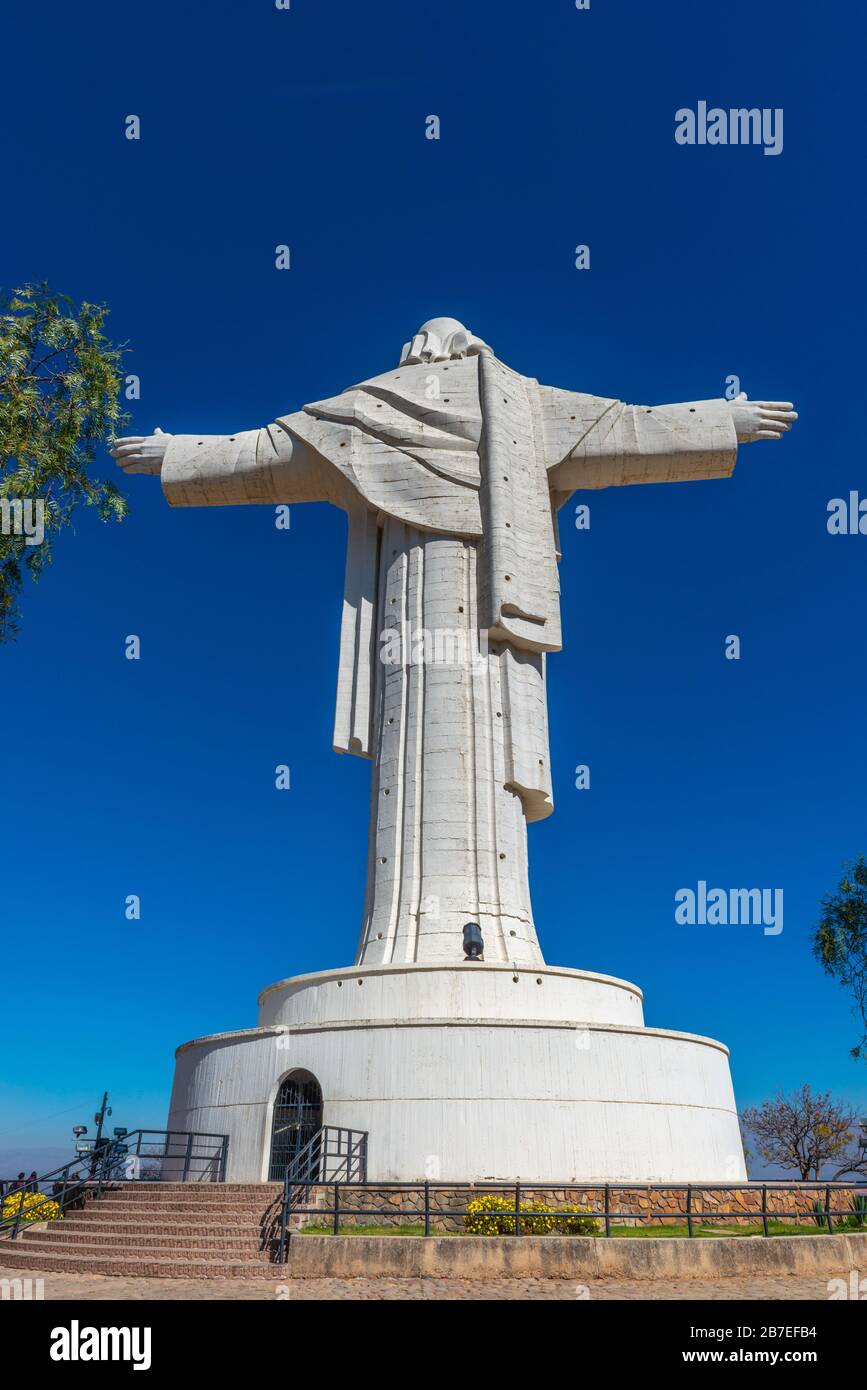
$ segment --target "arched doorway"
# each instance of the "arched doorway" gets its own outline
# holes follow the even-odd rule
[[[273,1111],[269,1180],[282,1181],[290,1165],[322,1126],[322,1092],[319,1083],[311,1073],[299,1070],[292,1073],[283,1080],[276,1094]]]

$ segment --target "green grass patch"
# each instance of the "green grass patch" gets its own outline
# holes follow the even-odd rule
[[[689,1238],[687,1225],[667,1224],[663,1226],[625,1226],[612,1222],[611,1238],[632,1239]],[[404,1222],[400,1225],[366,1225],[341,1221],[339,1234],[349,1236],[424,1236],[424,1224]],[[722,1221],[701,1224],[696,1220],[693,1227],[693,1238],[763,1236],[763,1225],[739,1226]],[[791,1224],[769,1220],[769,1235],[826,1235],[828,1231],[812,1222],[808,1224]],[[333,1235],[333,1224],[306,1225],[300,1229],[299,1234],[322,1235]],[[442,1230],[432,1225],[431,1234],[438,1236],[456,1236],[483,1240],[492,1238],[488,1236],[469,1236],[468,1232],[461,1230]],[[604,1228],[600,1217],[600,1230],[596,1238],[605,1239]],[[552,1240],[564,1237],[551,1235]]]

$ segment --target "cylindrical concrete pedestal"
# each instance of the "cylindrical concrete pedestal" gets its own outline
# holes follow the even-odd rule
[[[545,966],[529,969],[466,963],[461,965],[356,967],[287,979],[262,992],[258,1028],[197,1039],[179,1048],[169,1128],[229,1134],[228,1179],[260,1181],[268,1174],[273,1106],[282,1081],[296,1070],[316,1077],[323,1094],[323,1124],[369,1131],[368,1174],[370,1181],[454,1180],[595,1181],[742,1181],[746,1175],[726,1047],[706,1038],[644,1027],[641,994],[635,986],[606,976]]]

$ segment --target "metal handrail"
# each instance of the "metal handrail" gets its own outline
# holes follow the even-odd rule
[[[347,1184],[365,1184],[367,1179],[368,1132],[355,1131],[342,1127],[322,1126],[293,1158],[285,1173],[276,1257],[276,1263],[284,1264],[289,1234],[289,1219],[298,1208],[299,1197],[312,1186],[334,1182],[336,1192],[341,1182]],[[329,1171],[329,1160],[336,1160],[336,1167]]]
[[[212,1175],[202,1180],[225,1181],[229,1136],[200,1132],[136,1129],[117,1139],[104,1139],[94,1151],[87,1152],[39,1176],[35,1183],[27,1182],[19,1189],[8,1192],[0,1203],[0,1238],[17,1239],[22,1228],[40,1219],[33,1216],[42,1206],[57,1204],[62,1215],[68,1207],[86,1195],[93,1200],[99,1199],[106,1188],[143,1179],[124,1176],[119,1172],[119,1164],[130,1157],[182,1161],[181,1178],[172,1180],[188,1181],[195,1163],[204,1163]],[[194,1153],[194,1143],[199,1140],[218,1141],[217,1148],[205,1155]],[[21,1193],[16,1209],[8,1218],[2,1215],[2,1203]],[[175,1138],[183,1142],[183,1156],[168,1152]],[[38,1195],[42,1200],[25,1206],[24,1198],[27,1194]],[[49,1194],[39,1190],[50,1182],[54,1190]],[[161,1136],[161,1147],[146,1136]],[[159,1153],[147,1152],[149,1146],[162,1148]]]
[[[685,1221],[689,1237],[695,1236],[695,1227],[732,1219],[753,1219],[765,1237],[770,1237],[769,1223],[782,1219],[810,1221],[834,1234],[834,1222],[859,1217],[867,1231],[867,1215],[857,1210],[846,1212],[831,1209],[831,1193],[839,1191],[863,1193],[867,1184],[838,1181],[741,1183],[737,1184],[699,1183],[692,1184],[592,1183],[431,1183],[362,1182],[354,1184],[372,1192],[415,1192],[424,1200],[413,1209],[397,1213],[393,1205],[353,1205],[349,1208],[340,1206],[341,1181],[299,1182],[296,1187],[308,1195],[308,1203],[304,1205],[294,1197],[290,1213],[297,1216],[314,1215],[333,1218],[333,1234],[339,1234],[341,1218],[352,1220],[359,1217],[384,1216],[400,1220],[424,1219],[424,1236],[432,1235],[431,1218],[456,1219],[478,1214],[470,1211],[469,1206],[445,1208],[431,1206],[434,1193],[467,1192],[476,1196],[500,1193],[514,1195],[514,1206],[488,1214],[514,1223],[516,1236],[525,1235],[543,1213],[535,1213],[522,1206],[522,1197],[534,1192],[602,1195],[602,1206],[590,1204],[578,1214],[553,1207],[549,1214],[556,1219],[582,1216],[603,1222],[605,1236],[610,1238],[615,1220]],[[761,1194],[761,1209],[752,1213],[741,1208],[733,1211],[696,1211],[692,1197],[702,1192],[730,1192],[751,1190]],[[612,1194],[656,1192],[684,1193],[684,1204],[675,1211],[650,1213],[633,1208],[625,1210],[612,1206]],[[776,1192],[823,1193],[824,1202],[808,1210],[769,1209],[768,1194]],[[333,1205],[309,1205],[310,1189],[316,1187],[333,1187]],[[285,1239],[280,1241],[280,1263],[285,1261]],[[284,1199],[284,1227],[287,1205]]]

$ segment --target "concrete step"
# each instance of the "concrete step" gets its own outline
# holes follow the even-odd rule
[[[36,1270],[46,1273],[56,1272],[112,1275],[120,1277],[191,1278],[221,1279],[240,1278],[258,1279],[277,1282],[288,1274],[288,1267],[275,1265],[259,1258],[227,1259],[195,1251],[170,1256],[165,1250],[152,1251],[146,1248],[121,1254],[109,1254],[101,1245],[90,1248],[76,1247],[75,1252],[62,1249],[48,1249],[42,1245],[23,1238],[2,1246],[2,1260],[6,1267]]]
[[[149,1206],[142,1204],[105,1199],[98,1202],[88,1203],[82,1208],[76,1209],[75,1215],[97,1210],[111,1213],[112,1216],[142,1219],[145,1215],[169,1219],[176,1216],[180,1218],[188,1216],[199,1221],[229,1219],[235,1213],[243,1219],[261,1216],[269,1209],[276,1210],[280,1204],[253,1202],[232,1202],[209,1204],[189,1204],[181,1202],[166,1202]]]
[[[282,1184],[276,1183],[249,1184],[213,1183],[205,1184],[183,1183],[130,1182],[112,1185],[104,1190],[104,1197],[115,1197],[122,1194],[126,1199],[143,1201],[149,1203],[165,1199],[172,1200],[180,1197],[190,1201],[226,1198],[236,1199],[242,1196],[268,1200],[278,1196],[282,1191]]]
[[[29,1245],[34,1244],[50,1248],[75,1248],[85,1246],[90,1249],[136,1252],[146,1248],[161,1248],[181,1255],[192,1249],[203,1251],[209,1249],[222,1253],[227,1251],[238,1252],[243,1257],[259,1254],[260,1235],[256,1232],[231,1230],[217,1233],[208,1227],[160,1232],[144,1228],[131,1237],[130,1233],[112,1228],[97,1230],[84,1226],[74,1229],[52,1222],[52,1227],[43,1231],[29,1232],[19,1238]]]
[[[136,1185],[131,1184],[123,1188],[114,1187],[105,1189],[98,1198],[95,1189],[87,1190],[83,1198],[85,1204],[96,1201],[113,1203],[118,1202],[140,1205],[148,1208],[166,1205],[203,1206],[239,1204],[265,1206],[282,1198],[282,1187],[267,1185],[230,1187],[223,1185],[202,1189],[192,1189],[179,1185],[164,1186]],[[42,1193],[42,1197],[51,1198],[57,1195],[47,1191]]]
[[[268,1252],[251,1247],[241,1250],[217,1250],[211,1245],[158,1245],[145,1240],[133,1250],[127,1250],[121,1245],[88,1244],[78,1245],[68,1245],[62,1240],[32,1244],[32,1251],[39,1251],[40,1260],[45,1255],[67,1255],[71,1258],[102,1259],[146,1259],[150,1262],[154,1259],[185,1259],[189,1261],[226,1261],[233,1265],[253,1265],[270,1264],[271,1258]],[[14,1241],[24,1250],[31,1247],[31,1240]]]
[[[186,1191],[176,1188],[155,1192],[143,1192],[131,1187],[123,1189],[110,1189],[102,1195],[101,1200],[139,1202],[144,1205],[153,1206],[168,1202],[176,1202],[181,1201],[188,1204],[209,1204],[215,1202],[258,1202],[264,1204],[281,1198],[282,1189],[259,1188],[259,1189],[246,1188],[235,1191],[220,1186],[208,1190]]]
[[[101,1239],[103,1234],[116,1233],[123,1236],[131,1242],[137,1242],[151,1233],[183,1239],[196,1234],[213,1235],[228,1232],[254,1240],[264,1226],[260,1221],[247,1220],[208,1222],[158,1218],[147,1219],[139,1218],[131,1220],[112,1218],[107,1213],[98,1215],[68,1216],[60,1223],[48,1223],[45,1232],[27,1232],[27,1235],[46,1234],[53,1229],[78,1232],[91,1232],[94,1240]]]

